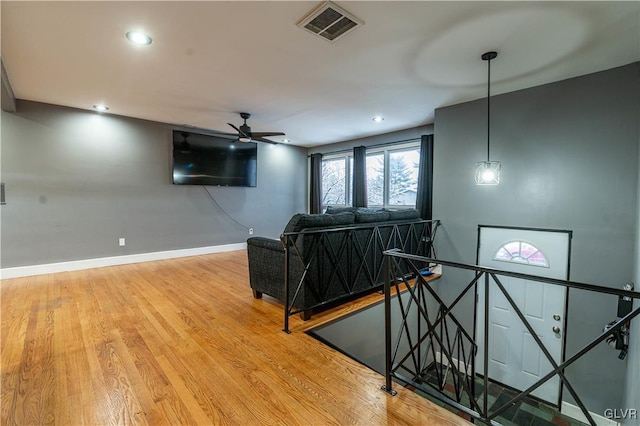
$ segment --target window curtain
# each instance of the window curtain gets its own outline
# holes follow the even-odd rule
[[[429,135],[422,135],[421,139],[420,160],[417,191],[416,207],[420,213],[420,217],[425,220],[432,220],[433,182],[433,158],[434,138],[433,133]]]
[[[317,153],[315,154],[311,154],[310,159],[310,201],[309,210],[311,214],[315,214],[322,213],[322,154]]]
[[[367,189],[366,166],[366,147],[364,146],[353,147],[353,201],[352,203],[353,207],[367,207]]]

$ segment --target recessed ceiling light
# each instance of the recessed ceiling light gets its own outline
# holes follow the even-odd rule
[[[282,139],[282,142],[285,143],[289,143],[292,141],[289,139]]]
[[[99,112],[105,112],[109,110],[109,109],[106,105],[100,104],[95,104],[94,106],[93,104],[93,109]]]
[[[150,45],[152,42],[152,38],[146,34],[142,32],[138,31],[130,31],[126,33],[126,38],[131,42],[135,44],[142,45]]]
[[[381,116],[378,115],[373,117],[373,121],[378,123],[383,121],[385,119]]]

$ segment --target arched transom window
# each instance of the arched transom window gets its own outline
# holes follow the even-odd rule
[[[506,243],[499,248],[496,252],[493,260],[517,263],[543,267],[550,267],[546,257],[538,248],[531,244],[524,241],[512,241]]]

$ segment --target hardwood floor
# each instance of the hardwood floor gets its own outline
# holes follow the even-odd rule
[[[282,332],[282,306],[267,296],[260,300],[254,300],[249,286],[246,252],[242,251],[6,280],[1,281],[1,424],[105,425],[110,424],[238,425],[269,424],[359,424],[462,425],[468,422],[397,385],[398,396],[393,397],[380,390],[383,377],[303,333],[305,329],[380,298],[375,294],[355,303],[314,316],[310,322],[304,323],[296,316],[290,318],[292,334]]]

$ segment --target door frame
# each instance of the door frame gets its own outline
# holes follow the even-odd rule
[[[480,253],[480,236],[482,228],[506,229],[511,230],[563,233],[566,233],[568,237],[567,265],[567,272],[564,280],[569,281],[571,272],[571,265],[572,243],[573,231],[565,229],[526,227],[499,225],[489,225],[479,224],[477,230],[476,258],[474,262],[478,265]],[[565,361],[568,327],[569,301],[569,288],[565,286],[565,302],[563,320],[563,328],[564,332],[562,336],[560,363]],[[478,282],[475,285],[475,297],[473,321],[473,338],[475,342],[477,337],[478,302],[479,298],[478,291]],[[559,387],[557,407],[561,407],[564,387],[562,379],[559,382]],[[487,340],[487,335],[484,339]]]

